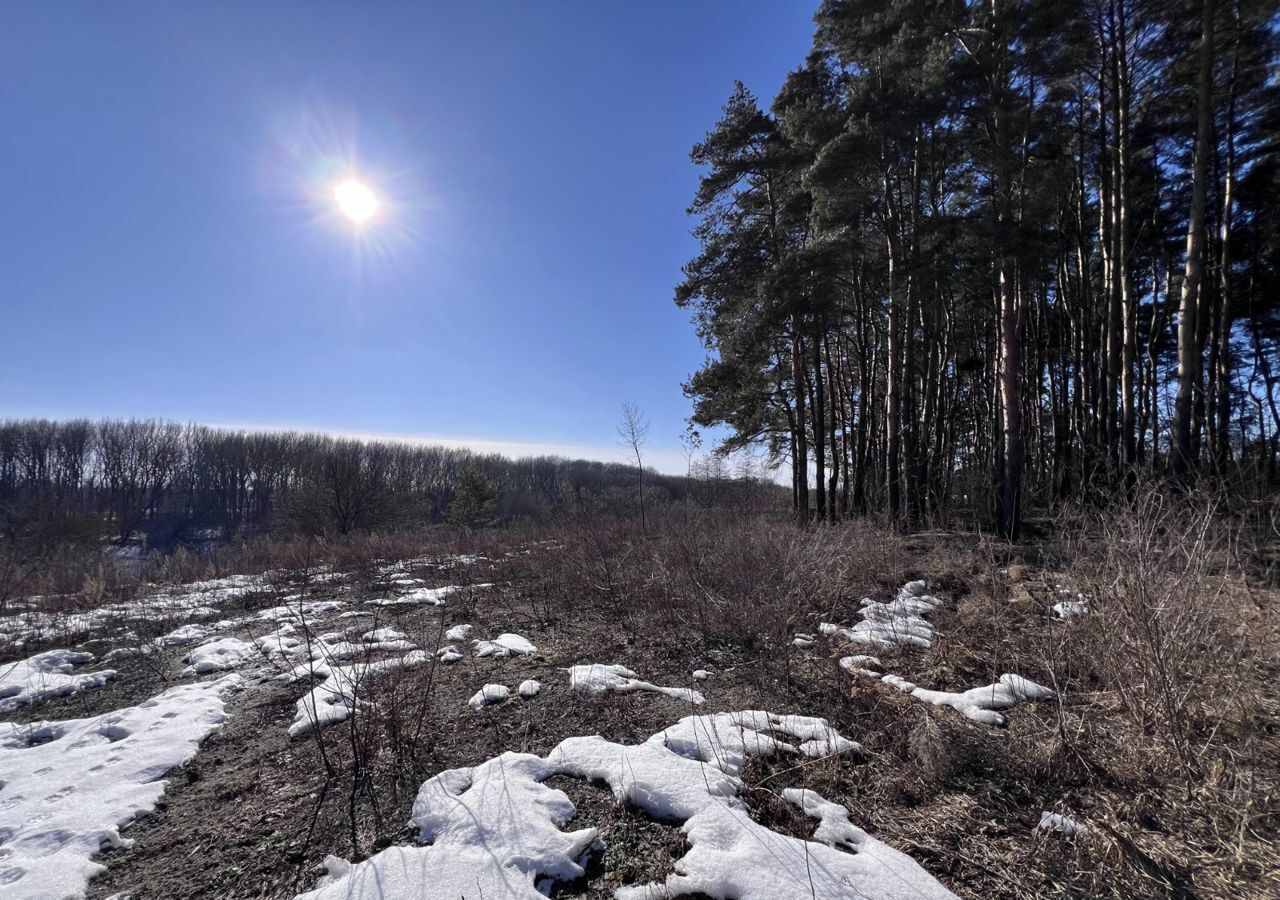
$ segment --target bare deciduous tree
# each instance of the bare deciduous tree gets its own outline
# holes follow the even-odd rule
[[[642,448],[647,443],[650,425],[646,417],[637,405],[625,401],[622,406],[623,416],[617,430],[624,443],[634,454],[638,471],[638,496],[642,529],[646,528],[644,500],[644,470],[642,456]]]

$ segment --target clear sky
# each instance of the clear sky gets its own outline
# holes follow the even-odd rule
[[[249,427],[289,427],[365,435],[446,438],[482,449],[608,457],[618,454],[615,428],[623,400],[636,402],[652,420],[652,459],[661,469],[683,469],[679,440],[689,408],[679,385],[704,357],[687,317],[671,300],[683,264],[696,250],[685,211],[698,177],[687,151],[710,128],[738,78],[766,102],[809,49],[815,0],[596,2],[70,2],[8,0],[0,32],[0,417],[152,417]],[[374,218],[358,228],[337,213],[332,188],[350,173],[367,183],[383,202]]]

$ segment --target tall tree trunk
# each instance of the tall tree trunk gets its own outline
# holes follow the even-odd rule
[[[813,370],[812,391],[813,434],[815,469],[816,516],[820,520],[825,519],[827,513],[826,492],[826,414],[821,351],[822,345],[820,318],[816,317],[813,339]]]
[[[1118,0],[1116,22],[1116,186],[1116,273],[1123,328],[1120,381],[1121,399],[1121,442],[1127,483],[1131,485],[1136,474],[1137,456],[1135,398],[1135,369],[1137,338],[1136,329],[1137,320],[1128,261],[1130,238],[1129,205],[1130,132],[1132,71],[1129,59],[1128,23],[1125,0]]]
[[[1218,421],[1215,459],[1220,472],[1225,471],[1230,459],[1229,427],[1231,406],[1232,364],[1231,334],[1233,311],[1233,294],[1231,280],[1232,203],[1235,174],[1235,126],[1236,80],[1239,58],[1238,24],[1235,36],[1225,126],[1225,169],[1221,200],[1219,280],[1221,297],[1218,330],[1220,344],[1217,354],[1217,383],[1218,395],[1216,405]],[[1238,12],[1233,7],[1233,20]]]
[[[1178,384],[1175,405],[1174,437],[1171,457],[1172,471],[1178,475],[1187,474],[1196,464],[1193,449],[1193,419],[1196,397],[1202,382],[1202,358],[1199,330],[1200,299],[1203,273],[1203,237],[1205,214],[1207,163],[1211,149],[1211,107],[1214,31],[1214,0],[1204,0],[1202,11],[1202,34],[1199,51],[1199,71],[1197,89],[1197,133],[1192,166],[1192,199],[1188,225],[1186,258],[1178,325]]]
[[[902,399],[903,387],[902,352],[904,325],[903,300],[900,296],[898,265],[897,238],[891,231],[897,225],[890,225],[888,268],[889,303],[887,387],[886,392],[886,471],[889,515],[895,527],[902,525]]]
[[[792,353],[793,387],[796,399],[795,408],[795,418],[793,467],[795,490],[795,509],[798,521],[804,525],[808,524],[810,517],[808,474],[808,450],[805,394],[807,379],[805,371],[804,350],[798,317],[793,317]]]

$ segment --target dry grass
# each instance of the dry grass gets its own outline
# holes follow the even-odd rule
[[[316,822],[292,822],[289,865],[302,884],[325,851],[364,855],[391,841],[408,841],[402,826],[417,783],[444,768],[472,764],[508,748],[544,753],[565,736],[596,731],[616,741],[638,741],[672,720],[670,700],[633,695],[588,702],[568,694],[560,668],[573,662],[623,662],[665,684],[699,666],[713,669],[711,708],[762,708],[824,716],[866,748],[865,757],[809,762],[753,760],[745,772],[746,797],[757,817],[785,833],[809,837],[814,826],[780,798],[781,787],[806,786],[850,807],[855,823],[913,857],[962,896],[990,898],[1075,897],[1273,897],[1280,891],[1280,660],[1273,573],[1258,561],[1275,557],[1253,511],[1244,517],[1202,498],[1149,493],[1122,508],[1063,514],[1044,542],[1012,546],[957,533],[898,535],[867,522],[800,530],[780,519],[671,507],[652,516],[647,527],[615,518],[583,518],[522,531],[362,537],[326,544],[288,542],[241,546],[216,560],[172,559],[163,578],[329,565],[356,573],[360,593],[380,591],[376,565],[389,560],[476,554],[494,560],[474,569],[416,568],[413,573],[443,583],[501,582],[502,587],[450,603],[450,620],[529,633],[542,650],[510,669],[542,677],[547,695],[535,704],[511,704],[474,716],[464,704],[488,670],[420,668],[373,680],[369,714],[278,751],[311,764],[310,790],[323,793]],[[888,597],[906,580],[918,576],[948,602],[933,618],[940,634],[931,651],[881,652],[885,667],[929,688],[967,689],[1013,671],[1055,688],[1059,698],[1017,708],[1004,729],[979,725],[836,667],[835,657],[795,651],[791,637],[823,621],[852,622],[862,596]],[[574,891],[602,897],[603,886],[661,876],[682,844],[668,827],[630,816],[585,786],[574,793],[587,819],[603,826],[617,844],[608,869]],[[1036,829],[1042,810],[1062,812],[1088,826],[1074,839]],[[431,611],[403,625],[415,642],[433,648],[444,620]],[[1087,595],[1090,614],[1065,623],[1050,615],[1065,589]],[[272,728],[286,722],[293,703],[286,695]],[[117,600],[105,575],[94,595]]]

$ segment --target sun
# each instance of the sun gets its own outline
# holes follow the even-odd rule
[[[341,212],[358,225],[365,222],[377,212],[379,205],[378,199],[369,187],[354,179],[348,179],[335,187],[334,196]]]

